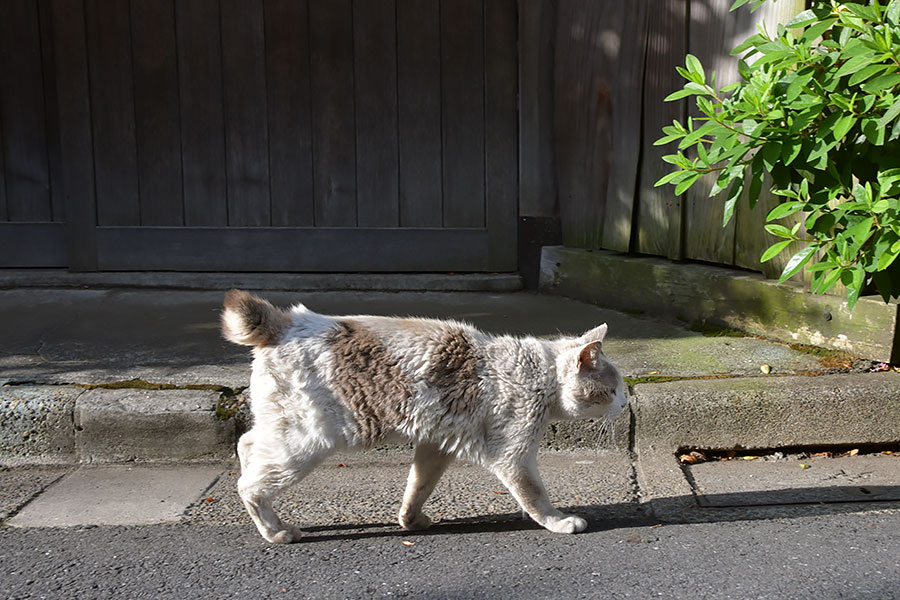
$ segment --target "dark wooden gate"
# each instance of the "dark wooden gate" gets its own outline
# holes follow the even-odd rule
[[[517,13],[515,0],[5,0],[0,1],[0,125],[3,159],[0,175],[0,266],[65,266],[85,270],[407,271],[514,271],[517,200]]]

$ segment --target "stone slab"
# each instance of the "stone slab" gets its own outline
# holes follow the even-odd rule
[[[219,419],[215,411],[220,397],[216,391],[198,390],[93,389],[81,396],[76,403],[74,414],[76,431],[75,440],[76,456],[82,462],[116,462],[136,460],[209,460],[226,458],[233,455],[235,440],[234,419]]]
[[[611,308],[651,315],[663,315],[683,322],[720,324],[770,338],[843,350],[869,359],[890,362],[900,362],[900,348],[894,348],[897,335],[898,307],[896,302],[886,304],[878,297],[862,297],[851,313],[844,297],[811,294],[796,286],[765,279],[762,275],[697,263],[679,263],[659,258],[631,256],[607,251],[591,251],[555,246],[543,248],[540,282],[540,290],[598,303]]]
[[[900,497],[900,457],[878,454],[856,456],[771,459],[716,461],[686,466],[684,470],[696,493],[700,505],[706,507],[726,507],[780,505],[848,502],[899,501]]]
[[[282,518],[309,531],[338,524],[383,524],[394,528],[413,454],[412,450],[384,449],[332,455],[304,479],[278,496],[274,506]],[[538,454],[539,469],[551,499],[558,508],[586,516],[592,527],[601,527],[604,522],[613,519],[634,518],[642,513],[637,499],[630,454],[623,452],[605,450],[582,451],[543,451]],[[469,519],[520,519],[521,515],[518,505],[495,476],[482,467],[464,463],[454,463],[448,468],[425,507],[425,512],[435,521],[452,522]],[[190,511],[191,521],[215,524],[242,523],[252,527],[235,489],[241,470],[234,464]]]
[[[9,525],[16,527],[62,527],[104,525],[138,525],[177,522],[181,520],[188,507],[197,501],[223,471],[219,465],[167,466],[134,466],[82,467],[60,479],[8,521]]]
[[[900,442],[900,374],[887,373],[827,375],[812,377],[769,377],[689,380],[637,385],[631,405],[635,415],[636,449],[638,453],[656,451],[672,453],[681,448],[725,449],[740,448],[749,449],[856,444],[888,444]]]
[[[13,468],[0,468],[0,522],[4,521],[35,497],[46,488],[72,470],[72,467],[53,465],[40,465],[38,466],[20,466]]]
[[[9,464],[26,459],[32,462],[51,462],[70,461],[74,458],[75,436],[73,413],[76,401],[85,391],[82,387],[72,386],[21,385],[0,387],[0,463]]]

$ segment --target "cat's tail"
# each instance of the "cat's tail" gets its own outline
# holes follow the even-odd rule
[[[252,295],[245,291],[233,289],[227,292],[224,301],[224,309],[221,315],[222,332],[224,337],[234,343],[259,347],[277,344],[283,333],[291,325],[291,318],[289,314],[275,307],[267,301]]]

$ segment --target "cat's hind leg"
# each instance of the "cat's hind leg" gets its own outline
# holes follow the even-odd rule
[[[422,507],[433,491],[438,481],[452,460],[450,456],[440,451],[437,446],[430,444],[421,444],[416,447],[415,454],[408,478],[402,506],[398,516],[399,525],[407,530],[420,530],[429,527],[432,523],[431,519],[422,512]]]
[[[493,465],[491,469],[511,493],[523,509],[539,524],[550,531],[558,533],[575,533],[583,531],[587,526],[587,522],[582,518],[575,515],[567,515],[556,509],[552,504],[541,480],[537,467],[536,459],[532,456],[520,463],[500,463]]]
[[[259,438],[251,438],[250,443],[238,445],[242,468],[242,474],[238,481],[238,492],[251,518],[262,536],[268,541],[274,543],[292,543],[300,540],[303,534],[296,526],[283,524],[273,509],[272,500],[280,492],[289,486],[299,481],[313,470],[326,456],[327,452],[316,451],[296,452],[287,457],[286,449],[279,448],[268,439],[266,444]]]

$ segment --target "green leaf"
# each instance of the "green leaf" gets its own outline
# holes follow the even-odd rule
[[[889,65],[879,64],[875,64],[861,69],[853,74],[848,81],[849,85],[853,86],[865,81],[877,74],[882,73],[890,68]]]
[[[841,276],[843,269],[839,268],[836,268],[826,275],[820,283],[815,292],[819,294],[823,294],[835,284]]]
[[[844,271],[841,276],[841,280],[847,288],[847,293],[848,307],[851,311],[857,302],[861,293],[865,276],[865,272],[861,266],[857,265],[852,271]]]
[[[878,122],[878,127],[881,128],[885,127],[900,115],[900,98],[898,98],[889,108]]]
[[[788,28],[796,28],[803,27],[818,20],[818,17],[812,9],[808,9],[801,12],[788,21],[784,26]],[[747,0],[743,0],[745,3]]]
[[[846,75],[855,73],[865,67],[870,65],[877,60],[874,53],[869,53],[852,57],[841,66],[835,74],[835,77],[841,77]]]
[[[695,92],[688,89],[681,89],[673,92],[664,98],[664,101],[667,102],[677,100],[689,96],[694,95]]]
[[[705,82],[705,74],[703,66],[697,57],[691,54],[687,54],[685,58],[685,65],[690,73],[696,76],[696,79],[691,79],[699,83]]]
[[[760,263],[766,262],[774,257],[784,250],[788,246],[792,243],[791,240],[784,240],[775,243],[766,250],[760,258]]]
[[[729,190],[727,199],[724,206],[723,217],[723,227],[729,223],[733,215],[737,203],[743,191],[744,185],[744,179],[740,178],[734,182]]]
[[[811,26],[804,31],[800,39],[802,42],[811,42],[815,40],[836,23],[838,19],[834,18],[830,19],[824,20]]]
[[[778,205],[769,212],[766,218],[767,222],[786,217],[800,211],[805,204],[802,202],[795,201],[791,202],[785,202]]]
[[[782,143],[782,160],[785,165],[790,165],[795,160],[802,150],[802,141],[795,137],[786,138]]]
[[[818,247],[818,243],[810,243],[794,255],[785,266],[783,271],[779,279],[780,283],[785,281],[800,271],[813,255]]]
[[[862,121],[862,130],[869,142],[877,146],[884,146],[886,129],[882,127],[879,127],[878,122],[873,118],[867,118]]]
[[[782,142],[775,140],[766,142],[761,151],[762,159],[763,163],[768,171],[772,171],[775,165],[781,156]]]
[[[774,236],[789,239],[793,239],[793,235],[790,230],[786,227],[782,225],[773,223],[768,223],[770,224],[765,225],[765,230]]]
[[[868,93],[877,93],[892,88],[900,82],[900,74],[895,73],[878,76],[862,85],[863,90]]]
[[[692,186],[701,175],[701,173],[697,172],[692,172],[690,176],[679,182],[676,186],[674,193],[676,196],[680,196]]]
[[[855,225],[847,229],[847,233],[851,236],[854,242],[855,246],[860,247],[867,241],[871,234],[871,230],[874,220],[875,219],[870,217],[861,221]]]

